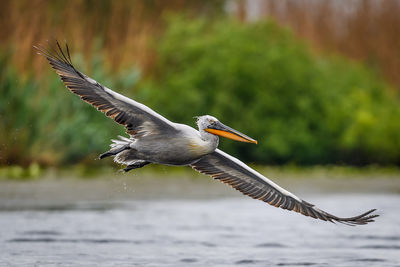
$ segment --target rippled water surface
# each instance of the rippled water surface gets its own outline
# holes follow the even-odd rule
[[[0,182],[0,266],[400,266],[400,195],[393,192],[381,192],[337,193],[316,189],[300,192],[301,197],[332,213],[342,216],[355,215],[370,208],[378,208],[380,216],[375,223],[359,227],[352,227],[317,221],[291,212],[284,211],[245,197],[220,184],[186,180],[182,183],[171,179],[165,182],[154,181],[143,184],[124,179],[108,181],[80,181]]]

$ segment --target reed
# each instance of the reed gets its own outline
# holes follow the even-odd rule
[[[169,12],[180,12],[196,14],[206,13],[210,15],[221,11],[222,1],[201,0],[186,2],[181,0],[123,1],[119,0],[115,1],[107,0],[92,1],[78,0],[73,1],[51,0],[5,0],[1,2],[0,25],[0,37],[2,41],[0,45],[0,52],[12,53],[11,62],[20,73],[28,73],[33,69],[36,75],[42,73],[46,63],[36,56],[32,48],[33,44],[42,43],[54,39],[67,40],[75,50],[80,51],[85,55],[92,55],[93,44],[101,42],[102,51],[110,68],[116,72],[135,62],[145,73],[153,67],[155,56],[151,43],[163,30],[162,18]]]

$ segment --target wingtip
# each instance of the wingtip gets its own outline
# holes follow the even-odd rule
[[[41,55],[48,59],[49,61],[52,59],[58,61],[60,61],[65,64],[72,66],[72,62],[70,54],[69,47],[67,41],[65,41],[65,52],[63,49],[60,43],[56,38],[53,42],[49,42],[47,39],[47,46],[45,46],[41,44],[33,45],[33,47],[37,50],[37,54]]]
[[[334,220],[340,223],[341,223],[352,226],[360,225],[364,225],[373,222],[375,222],[375,218],[379,217],[379,214],[370,214],[376,211],[378,209],[372,209],[360,215],[354,217],[348,218],[334,218]]]

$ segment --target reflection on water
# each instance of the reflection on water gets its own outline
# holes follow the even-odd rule
[[[321,222],[293,213],[271,207],[262,202],[243,197],[227,187],[207,180],[186,180],[150,181],[124,180],[97,181],[61,180],[17,183],[5,182],[0,183],[0,266],[213,266],[400,266],[400,195],[392,193],[335,193],[319,188],[309,190],[325,194],[312,194],[308,191],[302,191],[300,196],[322,208],[340,216],[351,216],[372,208],[377,208],[380,215],[376,222],[366,226],[354,227]]]

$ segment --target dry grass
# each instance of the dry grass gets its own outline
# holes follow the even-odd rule
[[[67,40],[76,51],[80,51],[89,56],[95,42],[101,42],[103,50],[111,69],[117,69],[136,62],[145,73],[152,67],[155,57],[150,41],[162,31],[163,26],[162,19],[167,12],[194,12],[198,13],[205,12],[213,5],[217,11],[221,1],[190,1],[176,0],[164,1],[160,0],[144,1],[124,1],[120,0],[112,1],[92,1],[76,0],[72,1],[50,0],[3,0],[1,4],[0,19],[0,37],[2,41],[0,45],[1,51],[13,52],[12,63],[22,72],[32,69],[42,71],[46,62],[35,56],[32,46],[38,43],[44,43],[48,40],[56,39]]]

